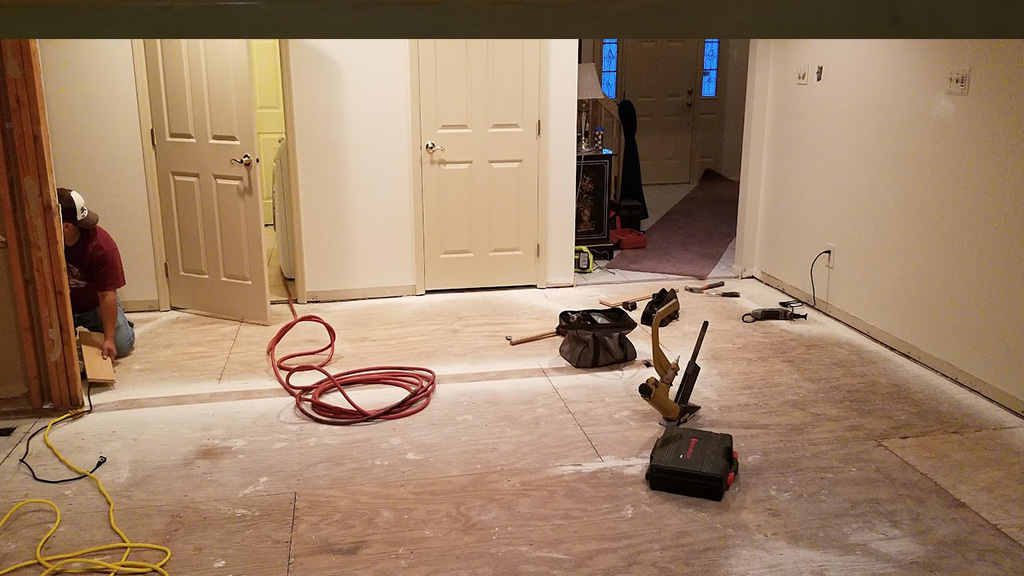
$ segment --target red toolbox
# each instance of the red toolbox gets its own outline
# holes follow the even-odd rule
[[[630,229],[615,229],[610,231],[610,237],[613,244],[620,249],[637,249],[646,247],[646,236],[644,233]]]

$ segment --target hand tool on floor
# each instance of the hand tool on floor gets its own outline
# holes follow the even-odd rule
[[[727,297],[731,298],[740,297],[740,293],[737,291],[710,291],[703,293],[707,296],[722,297]]]
[[[651,299],[656,292],[650,292],[616,301],[604,299],[599,300],[600,304],[609,308],[620,307],[629,310],[635,310],[637,303]]]
[[[733,439],[731,435],[689,428],[682,425],[701,408],[688,402],[701,367],[696,362],[709,322],[704,321],[690,360],[687,365],[674,400],[669,400],[668,392],[679,369],[678,360],[670,363],[660,346],[658,334],[661,319],[679,308],[678,300],[672,300],[659,309],[652,324],[652,346],[655,368],[661,380],[652,377],[639,387],[639,394],[662,414],[665,431],[653,447],[645,477],[651,489],[720,501],[733,482],[738,471],[738,455],[733,449]]]
[[[798,314],[787,308],[761,308],[752,311],[743,315],[742,319],[744,323],[752,323],[761,320],[780,320],[803,319],[807,319],[807,314]]]
[[[673,382],[679,371],[678,358],[674,361],[669,361],[660,345],[659,338],[660,323],[663,319],[679,309],[679,300],[671,300],[658,310],[651,326],[652,336],[652,349],[654,360],[654,366],[659,378],[651,377],[638,388],[639,395],[663,416],[663,425],[678,424],[687,420],[701,408],[688,402],[701,367],[695,363],[709,323],[704,321],[694,350],[685,370],[674,400],[670,400],[668,395]]]
[[[556,336],[558,335],[556,330],[552,330],[516,338],[510,335],[506,335],[506,339],[510,345],[515,346],[521,344],[540,340]]]
[[[717,281],[701,286],[684,286],[685,291],[698,294],[703,293],[707,290],[724,286],[724,281]]]

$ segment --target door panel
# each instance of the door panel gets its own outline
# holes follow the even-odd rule
[[[421,160],[423,183],[425,285],[428,290],[537,284],[537,240],[538,144],[540,42],[536,40],[440,40],[419,42],[421,125],[423,139],[444,147],[431,153],[423,149]]]
[[[164,223],[171,305],[230,318],[265,323],[269,322],[269,300],[260,224],[259,170],[255,161],[248,167],[231,161],[247,154],[255,158],[255,132],[248,50],[245,40],[145,40],[148,79],[152,106],[161,210]]]
[[[649,184],[685,183],[690,181],[694,104],[697,87],[697,51],[699,40],[624,40],[623,96],[633,102],[636,108],[638,122],[637,139],[643,182]]]

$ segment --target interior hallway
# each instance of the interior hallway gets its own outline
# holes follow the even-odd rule
[[[595,269],[589,273],[575,273],[574,277],[576,285],[611,284],[644,281],[675,281],[686,277],[665,274],[617,269],[607,269],[608,260],[595,260]],[[643,231],[647,230],[697,186],[693,184],[646,185],[644,188],[649,218],[642,221]],[[719,261],[708,275],[707,281],[724,280],[738,277],[733,268],[735,261],[735,239],[733,239]]]
[[[295,280],[287,280],[281,270],[279,246],[278,247],[276,230],[274,226],[263,226],[263,238],[265,258],[267,265],[268,283],[271,303],[282,303],[288,301],[288,290],[295,294]],[[288,288],[284,287],[286,282]]]
[[[325,427],[296,416],[292,401],[274,381],[263,349],[289,314],[286,306],[272,306],[276,326],[254,326],[175,312],[132,314],[138,330],[138,351],[117,365],[118,385],[93,391],[96,412],[53,432],[52,439],[67,457],[88,467],[101,453],[110,459],[98,472],[117,503],[117,520],[133,540],[168,545],[174,554],[167,569],[180,575],[483,574],[667,574],[685,570],[703,574],[1008,574],[1024,566],[1024,420],[813,310],[806,321],[742,324],[739,317],[751,308],[775,305],[786,296],[752,279],[731,283],[744,297],[727,299],[680,293],[681,319],[661,330],[668,355],[688,357],[702,320],[710,320],[693,401],[703,406],[691,426],[733,434],[741,463],[737,482],[720,503],[649,491],[642,477],[650,450],[661,431],[657,414],[637,396],[636,386],[654,371],[640,364],[586,371],[573,369],[558,356],[556,338],[510,348],[503,336],[550,329],[560,310],[596,307],[598,298],[635,293],[640,285],[492,291],[300,306],[299,313],[318,313],[338,328],[339,341],[334,370],[376,364],[422,365],[439,372],[439,387],[429,408],[407,419],[353,427]],[[18,462],[27,425],[0,446],[0,511],[25,498],[50,498],[62,507],[65,522],[45,550],[51,553],[117,540],[107,529],[103,501],[87,481],[55,486],[35,483]],[[32,510],[17,514],[0,543],[0,568],[27,558],[52,522],[51,512]],[[37,441],[32,448],[32,464],[44,475],[63,477],[67,473]],[[323,342],[322,329],[298,329],[281,350],[310,348]],[[640,360],[651,357],[649,330],[640,325],[631,335]],[[391,392],[362,391],[366,404]],[[682,289],[684,281],[642,285]]]

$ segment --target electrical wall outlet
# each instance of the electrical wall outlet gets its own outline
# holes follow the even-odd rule
[[[970,67],[952,69],[949,74],[948,86],[946,92],[951,95],[967,96],[969,90],[971,69]]]
[[[802,85],[808,85],[809,64],[805,63],[798,66],[797,77],[797,84]]]
[[[834,268],[835,259],[836,253],[836,249],[835,244],[831,243],[827,243],[825,249],[830,251],[830,253],[826,254],[827,259],[825,264],[827,268],[831,269]]]
[[[822,81],[823,77],[823,66],[821,65],[817,65],[816,68],[815,77],[815,81],[816,83],[820,83]]]

